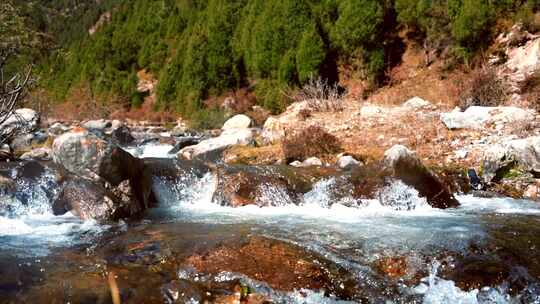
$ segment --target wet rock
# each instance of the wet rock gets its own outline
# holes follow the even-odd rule
[[[0,161],[6,161],[13,160],[14,158],[13,154],[9,145],[5,144],[1,146],[0,147]]]
[[[111,121],[103,119],[98,119],[100,120],[91,120],[84,122],[81,126],[86,129],[90,131],[94,131],[103,132],[106,130],[104,129],[110,128],[112,125]]]
[[[449,279],[455,281],[457,286],[464,290],[478,289],[487,286],[498,286],[507,280],[510,270],[505,262],[498,259],[498,258],[487,256],[468,256],[457,261],[448,275]]]
[[[142,167],[141,162],[119,147],[100,138],[81,128],[77,128],[56,138],[52,147],[52,154],[54,162],[62,166],[74,174],[92,179],[99,179],[101,178],[115,186],[124,180],[137,177],[138,173],[142,171]]]
[[[222,128],[222,130],[238,129],[246,129],[250,127],[252,123],[252,119],[247,116],[243,114],[237,114],[229,119],[225,122]]]
[[[399,179],[408,185],[416,189],[421,197],[425,197],[427,201],[432,207],[445,209],[446,208],[459,206],[458,202],[448,189],[434,173],[426,167],[416,155],[405,147],[400,145],[396,145],[385,152],[383,162],[385,167],[391,171],[393,176]]]
[[[6,119],[0,126],[0,134],[9,134],[17,130],[25,132],[30,132],[34,131],[38,128],[40,120],[40,115],[35,111],[31,109],[25,108],[15,110],[13,114]]]
[[[253,139],[253,131],[250,129],[230,129],[222,132],[220,136],[201,141],[201,142],[196,145],[191,146],[183,148],[177,155],[186,159],[191,159],[202,156],[209,153],[215,152],[222,151],[227,148],[236,145],[248,145],[252,143]]]
[[[119,200],[111,193],[99,184],[82,178],[73,178],[64,183],[61,191],[57,199],[54,203],[53,208],[55,215],[60,215],[70,211],[75,215],[85,220],[89,219],[102,220],[106,220],[113,219],[120,206]]]
[[[527,110],[515,107],[493,107],[471,106],[462,112],[457,108],[451,112],[441,114],[441,120],[448,129],[482,129],[491,124],[503,127],[506,125],[513,125],[521,123],[529,123],[535,119],[535,113],[531,110]]]
[[[407,259],[404,257],[385,257],[380,259],[376,262],[376,266],[379,272],[383,273],[388,277],[394,279],[399,279],[407,275],[408,271]]]
[[[51,149],[47,147],[40,147],[42,148],[37,148],[25,153],[21,155],[20,159],[25,160],[51,160]]]
[[[135,140],[135,139],[132,135],[130,130],[127,126],[123,125],[115,127],[111,133],[111,137],[112,141],[120,145],[128,145],[132,144]]]
[[[286,179],[268,174],[246,170],[241,170],[227,171],[225,168],[217,171],[218,183],[212,201],[224,205],[235,207],[239,207],[248,205],[267,206],[277,206],[293,202],[292,198],[297,194],[289,189]]]
[[[201,139],[196,137],[185,137],[177,140],[173,148],[167,153],[170,154],[176,154],[184,148],[187,147],[191,146],[196,145],[200,143]]]
[[[485,150],[482,161],[483,178],[486,183],[499,181],[504,178],[515,173],[516,175],[520,171],[525,172],[529,172],[536,176],[540,174],[540,137],[536,136],[523,139],[513,140],[494,145]]]

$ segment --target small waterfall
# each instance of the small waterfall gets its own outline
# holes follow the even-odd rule
[[[411,187],[406,185],[400,180],[392,180],[389,184],[385,186],[378,192],[377,196],[380,202],[384,206],[388,206],[397,211],[412,210],[419,208],[430,208],[425,198],[420,198],[417,190]]]
[[[24,215],[39,214],[52,214],[52,202],[59,191],[59,186],[57,182],[57,176],[49,170],[45,170],[38,178],[17,177],[17,169],[13,169],[12,173],[14,180],[13,190],[7,191],[0,196],[0,216],[9,217],[19,217]]]

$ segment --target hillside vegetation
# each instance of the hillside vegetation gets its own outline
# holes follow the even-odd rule
[[[54,50],[40,66],[42,83],[54,100],[62,101],[77,87],[88,86],[94,96],[123,102],[126,106],[137,107],[143,103],[144,95],[136,90],[137,72],[145,68],[158,79],[156,110],[175,110],[186,117],[208,117],[209,113],[202,101],[245,86],[252,89],[257,98],[257,103],[274,113],[282,111],[288,101],[285,93],[300,86],[311,78],[321,77],[333,82],[339,80],[339,67],[347,67],[357,77],[375,86],[384,85],[388,68],[399,63],[404,46],[398,33],[405,32],[435,58],[443,58],[453,64],[468,64],[485,49],[498,32],[497,20],[504,18],[531,23],[535,12],[540,6],[540,1],[484,0],[289,0],[276,1],[260,0],[138,0],[101,2],[82,10],[91,13],[79,15],[82,20],[70,19],[76,25],[67,31],[49,26],[48,31],[63,33],[55,38],[61,48]],[[89,19],[95,22],[101,13],[107,10],[113,14],[111,20],[92,35],[88,35]]]

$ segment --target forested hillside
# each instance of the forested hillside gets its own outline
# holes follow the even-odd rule
[[[58,101],[65,100],[72,90],[80,86],[90,86],[94,95],[125,102],[135,107],[140,106],[144,96],[136,90],[137,72],[144,68],[158,79],[156,109],[172,109],[188,117],[204,109],[203,100],[243,87],[252,88],[259,104],[275,113],[281,111],[287,103],[285,92],[298,87],[311,78],[322,77],[335,82],[339,77],[339,67],[345,66],[354,71],[354,76],[368,81],[374,86],[384,85],[389,67],[399,62],[404,45],[398,33],[406,32],[411,40],[415,41],[435,57],[447,60],[451,65],[468,64],[485,49],[498,33],[498,20],[502,18],[524,21],[527,25],[540,5],[540,1],[440,0],[287,0],[279,1],[257,0],[123,0],[111,1],[82,1],[76,5],[71,1],[43,1],[48,14],[33,10],[37,16],[53,16],[41,23],[40,18],[30,17],[37,27],[47,33],[54,33],[54,40],[61,48],[54,50],[46,60],[41,62],[41,83],[50,93],[51,98]],[[111,20],[99,28],[95,34],[90,35],[87,30],[105,10],[111,13]]]

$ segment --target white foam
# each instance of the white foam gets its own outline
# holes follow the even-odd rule
[[[136,147],[124,147],[123,149],[129,153],[133,156],[139,158],[175,158],[177,155],[168,153],[174,148],[174,146],[167,144],[150,143],[145,145]]]
[[[532,201],[524,200],[518,200],[510,198],[480,198],[469,195],[456,196],[461,206],[458,209],[462,211],[484,212],[495,213],[502,213],[509,214],[507,213],[524,214],[540,214],[540,204]]]

